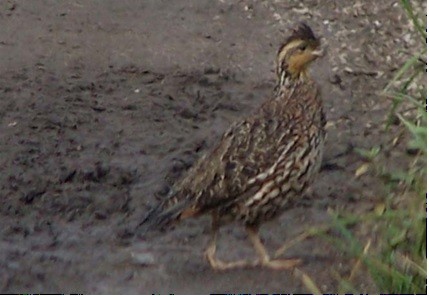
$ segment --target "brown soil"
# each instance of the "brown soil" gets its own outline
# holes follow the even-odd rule
[[[352,149],[391,145],[394,134],[382,129],[389,104],[379,93],[407,56],[398,50],[414,47],[406,15],[395,1],[314,1],[259,1],[201,0],[173,1],[159,0],[95,1],[3,0],[0,4],[0,226],[0,293],[308,293],[298,273],[287,271],[277,272],[258,268],[219,272],[211,270],[202,255],[208,236],[209,220],[205,218],[187,221],[168,232],[154,234],[145,239],[133,236],[133,230],[148,208],[203,153],[213,145],[231,122],[248,113],[270,95],[274,84],[273,62],[277,48],[296,21],[307,21],[325,39],[328,55],[314,65],[313,75],[321,86],[329,123],[324,169],[314,186],[314,192],[302,204],[261,228],[265,242],[271,250],[309,228],[329,221],[328,209],[351,209],[359,213],[371,210],[383,192],[383,184],[369,173],[356,179],[355,172],[365,161]],[[300,257],[305,261],[299,269],[311,277],[325,294],[337,291],[338,283],[331,270],[348,275],[351,261],[321,237],[310,238],[288,250],[286,256]],[[254,256],[242,229],[231,225],[222,230],[219,256],[225,258]],[[388,167],[403,167],[406,163],[404,148],[396,148],[384,154]],[[362,282],[362,290],[373,289]]]

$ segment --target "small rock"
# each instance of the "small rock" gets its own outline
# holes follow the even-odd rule
[[[375,19],[374,24],[376,28],[380,28],[382,24],[381,23],[380,21],[376,20]]]
[[[403,37],[402,37],[404,41],[408,44],[412,43],[411,42],[411,40],[412,38],[410,33],[405,34]]]
[[[153,255],[150,253],[140,253],[132,252],[131,255],[132,260],[135,264],[143,266],[153,265],[155,263],[155,259]]]

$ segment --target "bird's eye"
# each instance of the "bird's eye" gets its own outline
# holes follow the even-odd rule
[[[303,45],[300,45],[299,49],[302,51],[306,50],[307,46],[306,44],[301,44]]]

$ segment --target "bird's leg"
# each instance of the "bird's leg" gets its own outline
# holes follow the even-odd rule
[[[243,260],[231,262],[224,262],[216,258],[216,241],[219,227],[218,222],[218,218],[216,214],[212,214],[212,221],[211,236],[209,244],[205,252],[205,256],[208,261],[213,269],[218,270],[223,270],[235,268],[245,267],[249,265],[249,263]]]
[[[271,259],[262,243],[258,233],[258,228],[253,226],[246,226],[246,230],[249,238],[253,245],[253,246],[259,257],[258,264],[272,269],[289,269],[294,267],[302,261],[299,259]]]
[[[216,243],[218,231],[218,226],[217,226],[215,214],[213,214],[212,217],[212,225],[210,235],[210,240],[207,248],[204,254],[206,258],[209,262],[212,267],[212,268],[216,269],[217,264],[218,265],[216,257],[215,259],[216,247]]]

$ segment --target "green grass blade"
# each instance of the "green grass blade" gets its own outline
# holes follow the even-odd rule
[[[415,55],[408,59],[403,66],[399,69],[394,77],[384,89],[384,93],[385,92],[389,91],[392,87],[393,84],[397,81],[410,69],[419,62],[419,60],[420,54],[415,54]]]
[[[427,40],[426,28],[424,28],[419,19],[414,12],[414,11],[409,0],[401,0],[402,5],[407,13],[409,18],[412,20],[414,26],[418,32],[421,37],[423,44],[427,45],[426,44]]]

